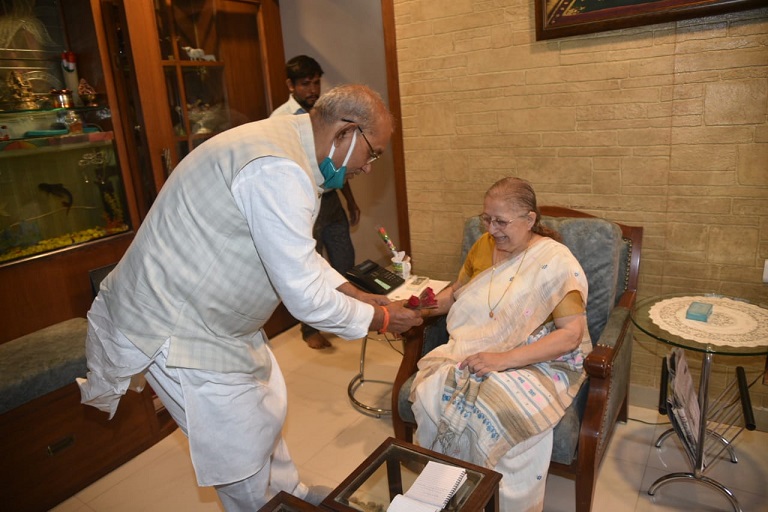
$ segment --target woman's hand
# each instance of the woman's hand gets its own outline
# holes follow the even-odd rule
[[[467,357],[460,365],[460,369],[468,368],[470,372],[481,378],[492,371],[503,371],[510,368],[508,361],[507,352],[494,353],[492,352],[481,352]]]
[[[460,369],[469,368],[470,372],[481,377],[492,371],[503,371],[514,368],[520,368],[540,362],[550,361],[569,353],[578,347],[587,328],[585,314],[577,314],[555,319],[556,329],[537,341],[529,344],[524,344],[504,352],[481,352],[467,357],[460,365]]]

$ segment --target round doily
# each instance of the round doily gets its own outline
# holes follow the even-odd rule
[[[649,316],[654,323],[663,329],[677,336],[700,343],[720,346],[745,347],[768,346],[768,310],[748,303],[723,297],[705,296],[690,296],[666,299],[655,304],[649,309]],[[712,313],[706,322],[687,319],[686,312],[690,304],[695,301],[714,305]]]

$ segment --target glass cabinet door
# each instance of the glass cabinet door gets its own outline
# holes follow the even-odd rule
[[[32,2],[12,2],[5,0],[0,3],[0,26],[6,29],[0,45],[0,266],[13,262],[130,231],[133,224],[124,178],[128,173],[120,159],[111,107],[108,100],[99,49],[91,46],[97,36],[91,10],[84,5],[69,9],[59,0]]]
[[[285,93],[284,57],[278,0],[108,0],[119,6],[131,50],[132,79],[135,83],[135,90],[128,93],[140,107],[141,115],[135,124],[137,135],[146,146],[155,188],[158,192],[177,163],[199,145],[230,127],[267,117],[273,108],[283,102]]]
[[[210,0],[166,0],[155,5],[158,35],[171,119],[176,140],[177,158],[181,159],[203,141],[230,127],[229,112],[225,79],[225,63],[219,53],[219,40],[217,32],[217,13],[214,2]]]

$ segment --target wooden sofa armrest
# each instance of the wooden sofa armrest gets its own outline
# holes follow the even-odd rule
[[[636,294],[635,290],[627,290],[622,295],[617,305],[611,312],[599,339],[585,361],[585,371],[590,377],[601,378],[608,378],[617,352],[621,350],[621,345],[632,329],[630,314],[635,302]],[[627,341],[630,345],[632,340]]]
[[[613,311],[598,342],[585,361],[585,370],[589,377],[589,390],[579,435],[579,452],[584,453],[593,453],[595,457],[579,457],[579,472],[585,474],[595,474],[611,437],[617,420],[626,421],[632,345],[632,323],[630,317],[631,308],[634,304],[635,291],[626,291]]]
[[[398,391],[402,385],[411,375],[417,371],[417,364],[422,354],[424,343],[424,333],[427,326],[431,319],[425,319],[423,324],[412,328],[402,334],[403,342],[403,356],[394,382],[394,386]]]
[[[400,415],[399,410],[398,403],[400,392],[404,384],[417,370],[417,364],[423,353],[424,347],[426,329],[436,323],[438,317],[427,317],[421,325],[412,328],[402,334],[403,342],[403,357],[394,381],[391,397],[391,402],[392,420],[396,438],[410,442],[410,432],[407,432],[403,420]]]

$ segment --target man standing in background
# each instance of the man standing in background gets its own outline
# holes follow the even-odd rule
[[[340,200],[336,189],[329,190],[323,194],[319,213],[313,229],[313,236],[317,243],[316,249],[321,254],[325,251],[328,260],[332,267],[342,275],[355,265],[355,253],[350,234],[350,226],[356,226],[360,219],[360,210],[355,200],[349,183],[345,181],[342,191],[347,203],[348,219]],[[282,115],[297,115],[309,113],[320,95],[323,70],[316,60],[305,55],[299,55],[289,60],[286,64],[287,86],[290,92],[289,100],[273,111],[270,117]],[[331,343],[316,329],[301,322],[302,337],[311,349],[319,349],[330,347]]]

